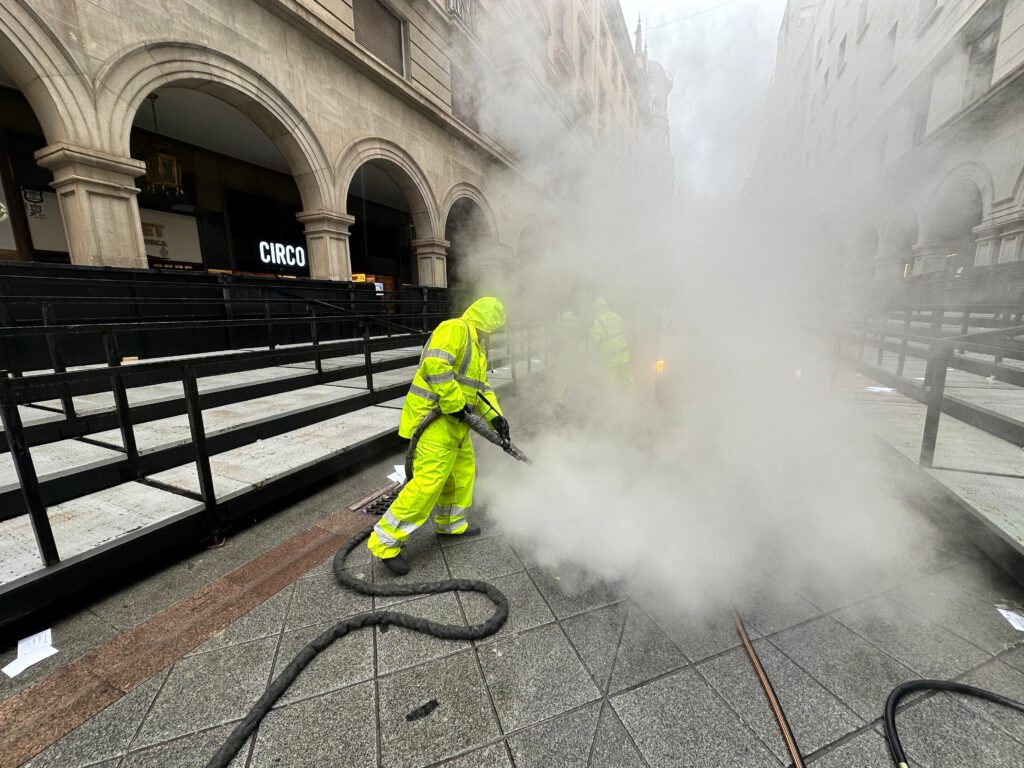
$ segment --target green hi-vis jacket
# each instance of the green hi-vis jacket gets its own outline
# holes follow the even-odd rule
[[[497,298],[485,297],[477,300],[464,312],[461,318],[444,321],[434,330],[421,355],[420,365],[404,403],[398,433],[405,438],[411,438],[416,429],[429,412],[438,406],[443,414],[455,414],[468,404],[489,421],[502,414],[493,390],[487,379],[488,366],[484,349],[479,340],[478,332],[491,333],[505,324],[505,309]]]
[[[628,365],[631,361],[624,322],[620,316],[609,309],[606,302],[602,297],[595,302],[595,309],[596,318],[591,330],[592,340],[596,346],[606,367],[615,368],[619,366]]]

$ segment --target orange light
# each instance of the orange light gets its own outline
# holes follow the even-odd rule
[[[660,373],[664,372],[666,364],[664,360],[658,360],[655,366],[657,372]]]

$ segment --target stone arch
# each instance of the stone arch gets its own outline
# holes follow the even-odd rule
[[[93,95],[87,77],[62,44],[25,0],[0,4],[0,65],[9,72],[31,106],[48,142],[52,143],[61,141],[88,143],[94,133],[96,125],[95,112],[91,107]]]
[[[926,217],[922,222],[926,236],[935,218],[935,213],[939,209],[944,198],[948,196],[953,189],[968,182],[973,184],[977,189],[981,197],[983,218],[991,210],[994,198],[994,183],[992,175],[986,167],[980,163],[972,161],[968,161],[957,166],[950,171],[936,187],[923,209]]]
[[[399,188],[406,199],[413,221],[417,240],[440,239],[443,233],[437,202],[426,175],[416,161],[404,149],[392,142],[378,137],[367,137],[352,142],[342,153],[336,166],[337,196],[339,200],[345,200],[349,188],[359,168],[368,163],[372,163],[386,174]]]
[[[469,199],[480,209],[488,226],[493,244],[498,245],[498,223],[491,207],[482,193],[477,187],[465,182],[460,182],[452,187],[447,194],[441,207],[441,221],[447,222],[452,208],[460,199]]]
[[[95,82],[99,111],[110,121],[105,148],[115,155],[128,156],[132,123],[146,96],[161,86],[172,85],[195,88],[225,101],[251,120],[268,136],[284,157],[299,189],[305,211],[337,211],[332,165],[317,136],[295,106],[274,86],[252,67],[206,46],[177,41],[157,41],[133,48],[111,60],[97,74]]]

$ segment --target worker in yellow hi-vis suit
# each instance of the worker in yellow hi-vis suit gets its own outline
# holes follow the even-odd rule
[[[609,386],[613,390],[627,390],[633,383],[630,355],[624,322],[620,316],[610,310],[604,298],[598,298],[594,304],[595,319],[591,329],[591,338],[597,350],[600,360],[607,372]]]
[[[471,536],[480,534],[480,528],[467,522],[466,513],[472,502],[475,473],[475,458],[468,427],[460,418],[463,413],[474,410],[485,418],[504,440],[509,440],[509,426],[500,409],[486,373],[488,366],[480,335],[492,333],[505,324],[505,309],[498,299],[487,297],[475,301],[459,319],[446,320],[436,328],[424,348],[419,367],[403,406],[399,429],[400,437],[411,438],[432,409],[439,409],[443,416],[428,424],[419,438],[413,462],[413,475],[375,527],[368,541],[369,550],[394,573],[404,576],[411,568],[401,553],[402,546],[412,532],[421,526],[434,510],[436,533],[446,536]]]

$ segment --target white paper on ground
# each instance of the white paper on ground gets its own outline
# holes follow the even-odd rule
[[[878,393],[882,393],[895,392],[894,388],[875,386],[871,386],[865,388],[867,392]]]
[[[18,641],[18,657],[2,669],[3,673],[12,678],[42,660],[58,653],[58,649],[52,647],[52,631],[48,629]]]
[[[1000,613],[1016,630],[1024,632],[1024,613],[1001,608],[996,608]]]
[[[390,481],[404,484],[406,480],[405,469],[404,465],[394,465],[395,472],[387,476]]]

